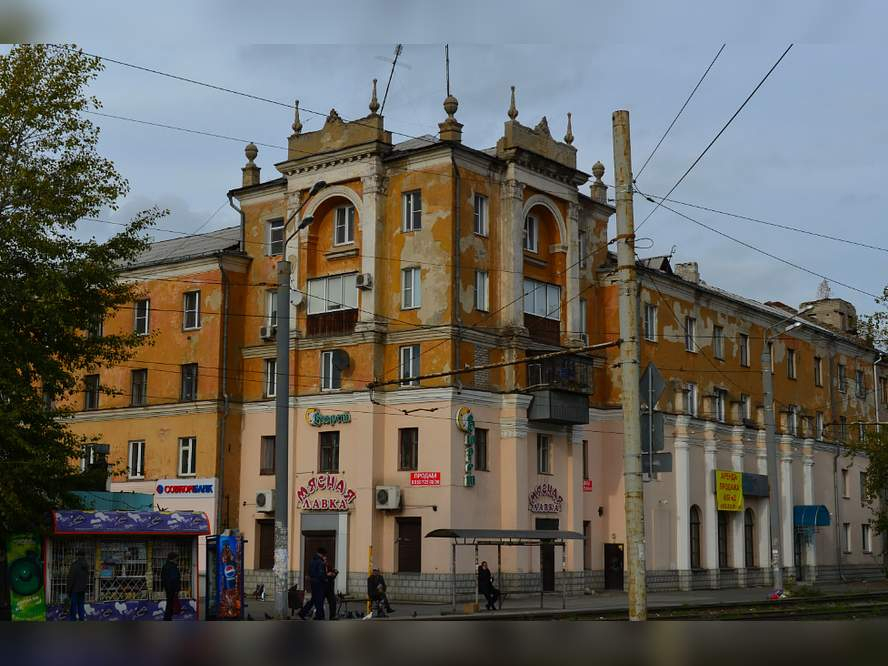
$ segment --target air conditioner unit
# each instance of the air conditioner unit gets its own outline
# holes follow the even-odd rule
[[[276,325],[274,326],[262,326],[260,329],[260,337],[264,340],[269,340],[274,338],[276,334]]]
[[[370,273],[366,273],[356,275],[356,287],[362,289],[370,289],[372,286],[372,277]]]
[[[376,508],[384,510],[392,510],[400,508],[401,492],[399,486],[376,486]]]
[[[275,490],[261,490],[256,492],[256,505],[257,511],[269,513],[274,512],[275,508]]]

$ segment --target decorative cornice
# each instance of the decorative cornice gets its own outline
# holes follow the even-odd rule
[[[131,407],[111,408],[77,412],[69,417],[61,417],[68,422],[86,422],[147,419],[151,418],[183,416],[198,414],[215,413],[223,409],[222,401],[207,400],[198,402],[172,403],[139,407]]]

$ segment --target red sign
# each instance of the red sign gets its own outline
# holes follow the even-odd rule
[[[588,479],[587,479],[583,481],[583,491],[586,492],[591,492],[592,490],[592,481]]]
[[[441,486],[441,472],[410,472],[410,486]]]
[[[298,504],[303,510],[326,511],[348,511],[355,502],[356,494],[354,490],[348,489],[343,479],[330,475],[319,475],[310,478],[306,484],[299,488],[296,495]],[[334,496],[319,498],[314,496],[321,492]]]

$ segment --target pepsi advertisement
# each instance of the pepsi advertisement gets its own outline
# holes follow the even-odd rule
[[[238,532],[232,531],[208,539],[208,547],[209,553],[215,560],[215,576],[216,594],[208,595],[208,600],[213,599],[215,608],[210,609],[209,615],[218,619],[242,619],[244,591],[243,586],[243,537]]]

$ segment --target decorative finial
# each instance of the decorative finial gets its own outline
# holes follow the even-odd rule
[[[572,132],[572,124],[571,119],[572,115],[570,111],[567,114],[567,128],[566,133],[564,137],[564,142],[571,146],[574,140],[574,136]]]
[[[515,86],[511,86],[511,99],[510,106],[508,110],[508,116],[513,122],[518,116],[518,111],[516,106],[515,93]]]
[[[335,123],[339,123],[343,122],[341,118],[335,109],[336,108],[331,108],[331,109],[326,119],[325,124]]]
[[[534,128],[534,131],[539,134],[542,134],[551,138],[551,134],[545,114]]]
[[[452,95],[448,95],[445,99],[443,103],[444,110],[448,115],[448,120],[455,120],[454,115],[458,108],[458,101],[456,97]]]
[[[299,100],[295,100],[295,108],[294,121],[292,125],[293,132],[298,135],[301,132],[302,126],[299,113]]]
[[[601,203],[607,203],[607,186],[603,183],[602,178],[605,172],[605,166],[599,161],[597,161],[592,167],[592,172],[595,179],[590,187],[592,199]]]
[[[369,105],[369,109],[372,114],[376,115],[380,107],[377,97],[377,79],[374,78],[372,81],[372,94],[371,99]]]
[[[595,183],[602,183],[602,178],[605,172],[605,167],[600,161],[596,161],[596,162],[592,167],[592,172],[595,179]]]
[[[247,166],[254,166],[254,161],[258,154],[258,148],[254,143],[250,142],[246,146],[244,151],[247,158],[248,162]]]

